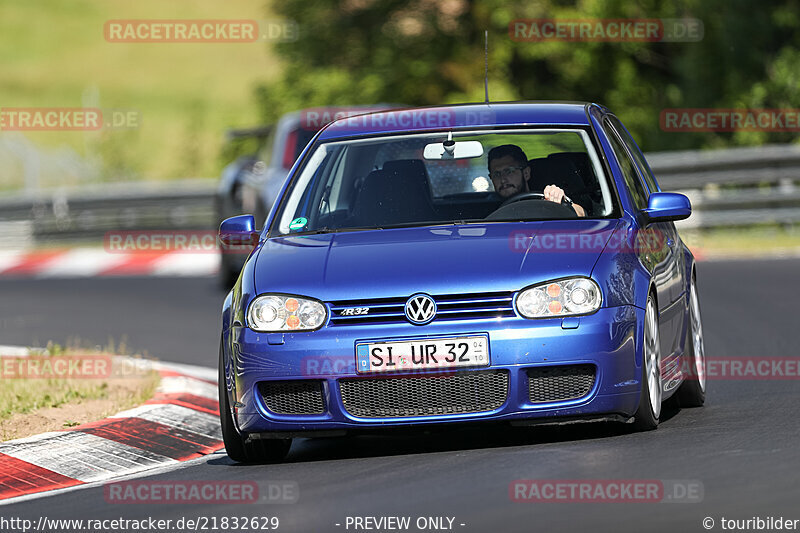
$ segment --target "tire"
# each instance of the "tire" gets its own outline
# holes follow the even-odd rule
[[[218,277],[218,281],[221,288],[227,291],[231,289],[238,279],[241,269],[229,263],[231,262],[224,257],[225,252],[223,249]]]
[[[218,384],[220,413],[220,420],[223,439],[227,455],[234,461],[242,463],[277,463],[283,461],[289,452],[291,445],[291,439],[263,439],[247,441],[245,437],[238,432],[234,424],[228,397],[224,369],[224,362],[221,341],[220,346],[220,354]]]
[[[687,345],[687,356],[685,360],[688,365],[689,374],[679,388],[675,395],[680,407],[700,407],[704,405],[706,389],[706,361],[704,349],[703,329],[695,278],[693,274],[690,287],[689,302],[689,323]]]
[[[653,297],[650,295],[647,300],[645,318],[645,325],[643,339],[643,357],[640,402],[634,417],[633,428],[638,431],[646,431],[653,430],[658,427],[663,395],[660,372],[661,364],[661,354],[657,311]]]

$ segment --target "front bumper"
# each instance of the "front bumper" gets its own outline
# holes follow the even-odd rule
[[[409,324],[329,326],[314,332],[273,334],[258,333],[243,327],[230,328],[226,341],[230,364],[225,364],[233,378],[234,419],[240,431],[246,434],[345,430],[478,421],[517,421],[583,417],[590,418],[606,415],[632,416],[638,407],[641,371],[641,351],[638,347],[645,310],[630,305],[601,309],[592,315],[567,319],[558,318],[533,320],[514,318],[433,322],[425,326],[413,326]],[[340,381],[353,377],[369,378],[410,377],[406,374],[359,376],[355,371],[355,344],[359,341],[392,338],[403,339],[447,335],[489,334],[491,366],[458,371],[465,372],[496,370],[508,371],[508,394],[501,406],[488,411],[417,416],[366,418],[355,416],[348,411],[342,401]],[[529,369],[561,365],[587,365],[596,367],[595,379],[590,391],[580,398],[543,403],[530,403],[527,383]],[[321,381],[325,408],[321,414],[276,414],[268,409],[259,390],[259,383],[274,380],[309,380]],[[414,378],[442,375],[442,370],[413,373]]]

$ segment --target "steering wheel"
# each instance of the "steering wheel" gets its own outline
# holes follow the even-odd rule
[[[543,193],[535,192],[524,192],[515,195],[505,200],[500,206],[501,208],[505,206],[519,201],[531,199],[536,198],[536,199],[545,200],[545,197]],[[563,206],[563,200],[562,203]]]
[[[529,206],[517,203],[526,200],[538,200],[537,204],[535,208],[538,218],[553,219],[568,219],[577,218],[578,216],[572,206],[565,202],[557,203],[547,200],[542,192],[523,192],[507,199],[494,211],[484,218],[487,220],[521,220],[528,219],[531,215]]]
[[[531,199],[535,199],[546,200],[544,194],[539,192],[523,192],[525,193],[520,193],[505,200],[500,206],[501,207],[520,201]],[[559,205],[572,209],[572,204],[567,201],[567,197],[565,195]]]
[[[551,213],[558,218],[562,218],[558,213],[569,214],[569,218],[575,218],[577,215],[571,203],[566,200],[566,197],[559,203],[552,202],[546,199],[545,195],[541,192],[529,192],[531,191],[517,194],[505,200],[497,209],[493,214],[512,204],[522,201],[534,199],[544,202],[542,208],[548,207],[546,211]]]

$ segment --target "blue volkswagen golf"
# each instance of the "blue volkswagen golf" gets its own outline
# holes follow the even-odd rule
[[[222,246],[249,242],[253,248],[223,307],[219,370],[221,424],[228,456],[242,462],[281,461],[288,453],[292,438],[335,435],[392,427],[498,422],[522,425],[597,420],[624,422],[644,431],[658,426],[662,403],[672,397],[681,406],[701,406],[705,396],[703,337],[692,254],[679,237],[673,222],[690,216],[692,206],[684,195],[662,192],[643,155],[621,122],[607,109],[597,104],[514,102],[400,110],[349,117],[330,124],[314,137],[295,164],[260,232],[249,214],[226,219],[219,228]]]

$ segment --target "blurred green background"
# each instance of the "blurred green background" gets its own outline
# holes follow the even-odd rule
[[[756,132],[714,133],[670,133],[659,130],[659,111],[678,107],[800,108],[800,0],[579,0],[538,0],[514,2],[495,0],[273,0],[197,0],[190,2],[99,0],[1,0],[0,11],[0,107],[95,107],[139,110],[142,124],[134,129],[87,132],[0,132],[0,189],[12,190],[24,184],[23,165],[10,156],[25,148],[43,156],[45,185],[218,176],[220,169],[237,151],[225,146],[224,130],[275,121],[284,112],[311,106],[367,104],[385,102],[425,105],[483,100],[483,31],[489,30],[490,93],[493,100],[538,99],[591,100],[607,105],[622,119],[646,151],[717,147],[796,141],[796,134]],[[517,18],[696,18],[704,23],[704,38],[698,42],[516,42],[509,38],[508,23]],[[298,24],[299,38],[294,42],[216,43],[109,43],[103,37],[103,23],[110,19],[230,19],[293,20]]]

